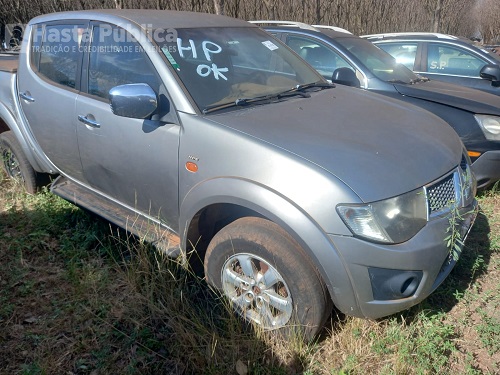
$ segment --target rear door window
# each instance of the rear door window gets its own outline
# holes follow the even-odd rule
[[[427,66],[427,71],[430,73],[434,73],[456,75],[472,77],[479,77],[479,72],[486,63],[465,49],[459,48],[452,46],[446,46],[435,43],[428,43]]]
[[[82,54],[81,44],[84,38],[86,26],[82,24],[80,25],[50,24],[43,27],[37,27],[33,35],[32,54],[32,59],[33,67],[38,74],[54,83],[76,90],[79,79]]]

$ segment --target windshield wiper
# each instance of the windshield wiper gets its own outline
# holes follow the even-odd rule
[[[299,85],[297,89],[300,90],[306,90],[312,88],[318,88],[325,89],[334,88],[337,86],[333,83],[325,82],[316,82],[312,83],[300,85]]]
[[[282,93],[283,94],[297,92],[301,92],[305,93],[308,89],[315,88],[326,89],[335,87],[334,83],[323,82],[319,81],[318,82],[314,82],[295,86],[295,87]]]
[[[243,106],[250,104],[255,104],[261,102],[270,102],[273,100],[278,100],[287,97],[298,95],[307,98],[311,96],[306,90],[313,88],[318,88],[323,89],[335,87],[335,85],[327,82],[314,82],[309,84],[298,85],[289,90],[280,93],[263,95],[251,98],[239,98],[234,101],[223,103],[210,105],[206,107],[202,110],[203,114],[207,114],[216,111],[232,107]]]
[[[239,98],[234,101],[223,103],[210,105],[204,108],[202,112],[205,114],[219,110],[239,106],[243,106],[248,104],[261,102],[264,101],[269,102],[278,96],[275,94],[271,95],[267,95],[263,95],[252,98]]]

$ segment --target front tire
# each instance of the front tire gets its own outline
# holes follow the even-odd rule
[[[231,301],[236,312],[246,320],[266,330],[278,330],[284,337],[288,337],[294,332],[299,332],[307,340],[312,339],[323,325],[331,309],[331,301],[322,280],[301,247],[286,231],[276,224],[264,219],[252,217],[247,217],[236,220],[219,231],[209,244],[204,263],[205,275],[209,283],[221,291]]]
[[[14,135],[10,130],[1,134],[0,135],[0,153],[2,169],[4,170],[8,177],[24,185],[26,191],[30,194],[35,194],[40,187],[44,185],[42,175],[37,173],[33,168],[22,150],[21,146]]]

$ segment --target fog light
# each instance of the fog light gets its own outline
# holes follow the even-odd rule
[[[411,297],[417,290],[423,275],[423,271],[410,271],[396,270],[377,268],[369,268],[369,272],[372,288],[373,298],[376,300],[393,300]]]

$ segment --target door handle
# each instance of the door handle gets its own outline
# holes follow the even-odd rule
[[[95,121],[88,119],[86,116],[80,115],[78,116],[78,120],[86,125],[87,125],[94,128],[100,128],[101,125]]]
[[[26,93],[24,92],[22,93],[19,94],[20,98],[28,102],[35,102],[35,99]]]

